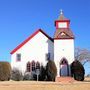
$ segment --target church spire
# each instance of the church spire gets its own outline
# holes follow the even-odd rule
[[[61,8],[60,13],[59,20],[67,20],[63,13],[63,10]]]
[[[55,33],[54,38],[65,39],[65,38],[69,39],[70,38],[74,38],[74,36],[71,30],[70,29],[70,20],[65,17],[64,16],[63,11],[61,9],[59,19],[55,21],[56,32]]]

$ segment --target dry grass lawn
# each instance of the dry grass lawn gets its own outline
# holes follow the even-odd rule
[[[90,78],[86,78],[85,81],[81,82],[77,81],[79,82],[76,81],[72,82],[43,82],[29,81],[17,81],[19,82],[15,81],[6,81],[0,82],[0,90],[90,90]]]

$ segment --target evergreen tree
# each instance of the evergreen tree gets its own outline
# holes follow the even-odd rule
[[[54,62],[55,61],[49,60],[48,60],[48,62],[46,66],[46,72],[47,80],[50,81],[55,81],[55,76],[56,78],[57,72],[56,66]]]
[[[75,80],[82,81],[84,80],[84,76],[85,72],[83,65],[77,60],[75,60],[71,65],[71,74],[74,78]]]

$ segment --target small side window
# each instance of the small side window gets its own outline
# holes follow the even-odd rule
[[[21,61],[21,54],[16,54],[16,59],[17,61]]]

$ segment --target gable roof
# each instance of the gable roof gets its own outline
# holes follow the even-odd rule
[[[39,29],[35,32],[25,40],[13,50],[9,53],[12,54],[14,53],[24,45],[36,35],[40,32],[46,36],[47,38],[53,42],[53,39],[49,36],[43,31],[40,29]]]

